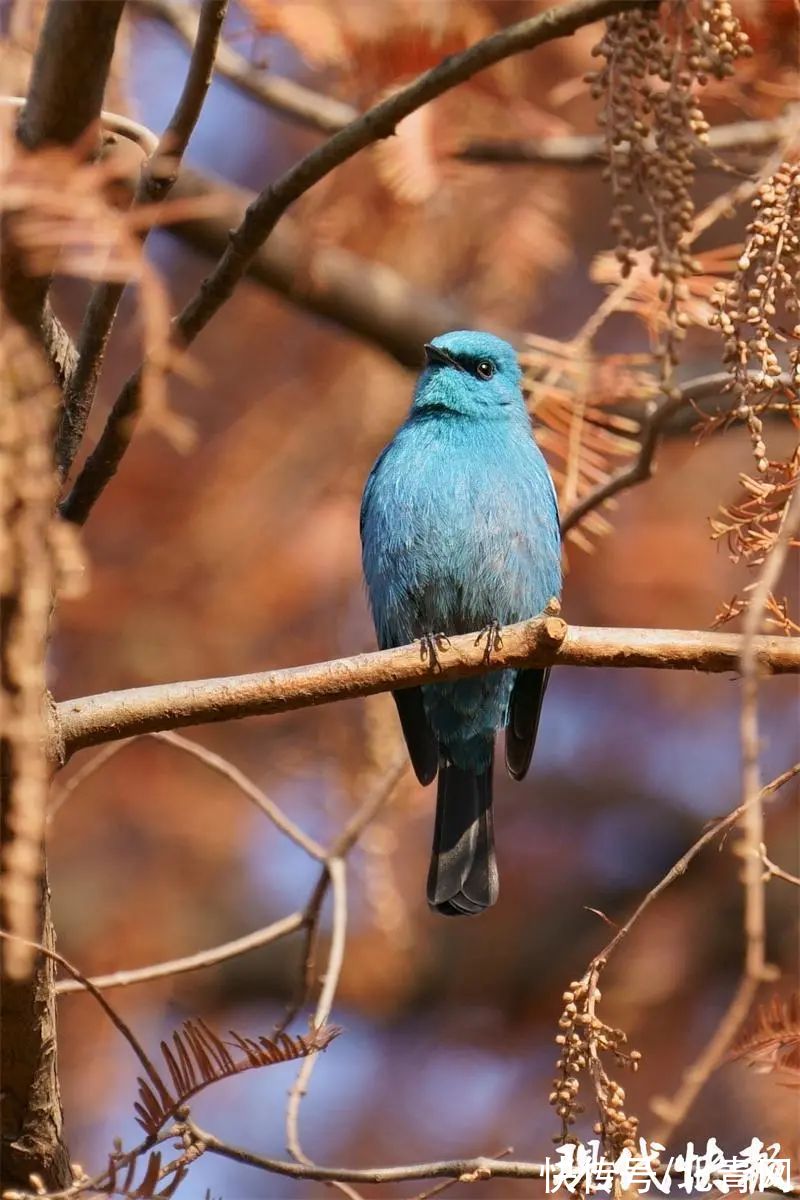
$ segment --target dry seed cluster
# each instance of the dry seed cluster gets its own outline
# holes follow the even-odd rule
[[[711,76],[721,79],[733,73],[736,59],[752,51],[728,0],[673,0],[663,14],[632,9],[608,19],[605,35],[592,53],[605,59],[602,69],[587,76],[594,97],[603,103],[597,119],[605,131],[609,161],[605,174],[611,183],[614,200],[612,224],[617,239],[616,253],[624,277],[633,269],[635,251],[651,248],[653,273],[664,277],[662,300],[666,303],[669,332],[665,348],[667,360],[676,361],[676,344],[685,334],[685,321],[677,308],[686,295],[684,280],[696,268],[691,253],[691,235],[695,211],[692,193],[697,147],[708,141],[709,125],[698,102],[697,91]],[[642,204],[633,203],[641,195]]]
[[[724,340],[723,360],[733,372],[734,414],[748,423],[757,466],[762,475],[768,472],[770,465],[764,440],[762,414],[776,396],[784,370],[788,372],[795,405],[800,387],[800,163],[784,164],[760,186],[753,202],[754,217],[748,227],[745,247],[738,264],[738,270],[729,285],[719,284],[712,298],[716,308],[710,322],[718,327]]]
[[[559,1020],[559,1032],[555,1040],[562,1053],[556,1064],[558,1073],[554,1079],[549,1101],[561,1119],[562,1131],[554,1140],[563,1143],[577,1140],[570,1128],[585,1108],[578,1100],[582,1076],[588,1072],[593,1079],[599,1118],[593,1130],[602,1136],[604,1149],[608,1156],[616,1159],[623,1149],[638,1150],[638,1118],[625,1113],[625,1090],[609,1076],[600,1056],[611,1053],[618,1064],[637,1069],[641,1056],[639,1052],[624,1050],[627,1039],[625,1032],[608,1026],[595,1015],[594,1008],[602,995],[596,985],[585,978],[580,981],[573,981],[563,995],[565,1007]]]

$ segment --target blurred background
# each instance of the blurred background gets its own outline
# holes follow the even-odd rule
[[[323,1164],[378,1165],[514,1150],[514,1158],[541,1159],[559,1128],[548,1102],[562,992],[611,935],[599,912],[619,924],[712,820],[739,803],[738,687],[734,678],[686,673],[562,669],[553,673],[532,771],[521,786],[497,774],[496,824],[502,887],[499,904],[478,921],[444,922],[423,901],[434,797],[407,776],[350,856],[348,952],[332,1019],[345,1030],[318,1063],[300,1121],[305,1150]],[[62,607],[50,666],[57,698],[169,680],[224,675],[336,658],[375,647],[360,577],[358,518],[361,489],[373,460],[406,414],[414,375],[381,348],[247,281],[191,349],[196,378],[171,380],[171,403],[196,426],[195,449],[181,456],[155,433],[139,435],[87,526],[88,592]],[[594,130],[593,105],[582,82],[597,28],[502,64],[423,110],[413,131],[360,154],[307,195],[290,215],[299,237],[298,286],[309,281],[332,246],[386,267],[482,328],[570,340],[598,305],[604,290],[590,278],[593,257],[611,246],[608,187],[595,167],[473,165],[451,154],[471,136],[537,137]],[[50,826],[51,882],[60,949],[88,974],[136,966],[213,947],[305,905],[316,867],[225,781],[168,745],[145,739],[127,746],[70,795]],[[608,536],[568,548],[564,616],[579,624],[709,628],[720,606],[750,580],[709,537],[709,516],[736,496],[738,475],[752,463],[748,438],[737,430],[696,443],[689,429],[666,439],[653,481],[620,497]],[[643,917],[606,970],[602,1013],[644,1056],[639,1074],[622,1080],[647,1136],[652,1097],[671,1094],[735,989],[742,957],[740,870],[730,842],[712,845]],[[542,7],[508,0],[259,3],[234,10],[227,37],[250,60],[361,107],[449,53]],[[246,771],[304,829],[327,842],[375,785],[401,745],[391,698],[377,698],[187,732]],[[268,1034],[295,994],[303,949],[299,934],[217,967],[109,994],[149,1046],[189,1016],[202,1015],[214,1029]],[[92,1170],[117,1136],[132,1142],[136,1062],[90,998],[71,995],[60,1000],[60,1058],[71,1156]],[[320,135],[284,120],[224,80],[214,82],[187,163],[243,188],[259,189],[319,141]],[[756,1135],[800,1159],[800,1093],[733,1063],[712,1078],[677,1140],[715,1138],[732,1155]],[[108,103],[158,131],[172,112],[188,57],[181,37],[137,5],[128,14]],[[196,1103],[197,1120],[223,1137],[270,1155],[284,1156],[283,1106],[296,1068],[281,1065],[218,1084]],[[792,3],[746,4],[764,89],[749,81],[708,104],[712,123],[779,112],[797,64],[796,12]],[[321,1196],[324,1186],[270,1177],[208,1155],[193,1168],[186,1194],[248,1198]],[[762,686],[763,775],[767,781],[800,758],[796,681],[786,677]],[[789,994],[798,976],[798,891],[779,879],[769,885],[769,959],[783,969],[776,991]],[[172,232],[157,232],[148,244],[176,310],[194,291],[212,263]],[[90,432],[96,436],[120,384],[139,359],[134,300],[118,322]],[[797,783],[784,789],[768,812],[769,855],[790,872],[798,868]],[[647,330],[631,316],[611,319],[597,343],[604,354],[648,351]],[[687,379],[719,368],[719,346],[711,334],[692,334],[680,370]],[[473,1184],[473,1197],[539,1196],[540,1184],[498,1181]],[[87,293],[82,284],[60,284],[60,307],[74,329]],[[21,64],[38,20],[31,3],[14,29]],[[725,175],[706,169],[697,179],[700,202],[730,185]],[[708,247],[737,241],[742,222],[715,226]],[[772,443],[788,453],[797,431],[775,422]],[[412,1196],[422,1184],[364,1189],[371,1195]],[[316,969],[323,971],[330,917],[325,911]],[[76,756],[61,781],[82,767],[92,751]],[[797,613],[797,579],[782,588]]]

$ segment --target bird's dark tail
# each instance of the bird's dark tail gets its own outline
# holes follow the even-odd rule
[[[467,771],[450,764],[443,764],[439,767],[436,815],[432,854],[427,885],[428,904],[434,910],[449,916],[477,914],[496,903],[498,893],[498,875],[495,856],[492,814],[492,762],[482,773]]]

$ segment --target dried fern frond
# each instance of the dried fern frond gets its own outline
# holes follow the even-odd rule
[[[115,184],[128,179],[129,163],[121,161],[83,162],[79,150],[50,147],[32,153],[19,149],[10,140],[8,130],[0,131],[0,214],[3,218],[7,252],[18,258],[28,276],[69,275],[94,281],[129,283],[138,288],[138,312],[145,363],[143,383],[143,416],[179,447],[186,448],[191,438],[191,425],[169,409],[164,382],[164,369],[181,369],[180,355],[170,340],[170,313],[167,292],[143,252],[140,233],[154,225],[219,211],[217,198],[162,203],[129,208],[116,203]]]
[[[307,1035],[278,1034],[274,1039],[262,1036],[254,1040],[230,1031],[232,1042],[226,1044],[200,1019],[186,1021],[172,1036],[172,1045],[162,1040],[161,1051],[165,1066],[171,1078],[174,1096],[165,1089],[157,1096],[150,1084],[142,1078],[138,1079],[139,1089],[135,1110],[138,1122],[148,1135],[155,1135],[167,1120],[192,1097],[206,1087],[222,1079],[243,1073],[248,1070],[299,1059],[325,1049],[340,1031],[336,1027],[328,1026],[313,1030]],[[245,1057],[234,1057],[229,1048],[231,1045]]]
[[[787,1000],[775,994],[759,1008],[752,1026],[744,1031],[733,1046],[729,1058],[743,1061],[757,1072],[789,1077],[780,1080],[788,1086],[800,1087],[800,992],[796,992]]]
[[[751,568],[763,563],[776,541],[795,488],[800,485],[800,446],[788,462],[772,462],[759,478],[740,474],[741,495],[734,503],[721,507],[710,521],[712,540],[726,539],[730,557],[735,564],[743,560]],[[766,606],[765,624],[788,635],[794,635],[800,628],[789,613],[787,599],[780,600],[771,594]],[[715,625],[724,624],[741,616],[749,606],[749,594],[756,584],[752,583],[743,589],[743,594],[723,604],[713,620]],[[800,538],[791,538],[789,545],[791,551],[800,548]]]
[[[800,624],[793,620],[788,611],[788,597],[778,598],[771,592],[765,602],[765,626],[787,636],[797,636],[800,632]],[[723,601],[712,622],[712,628],[718,628],[739,618],[746,612],[750,598],[746,594],[742,596],[735,595],[728,601]],[[744,589],[745,593],[750,592],[756,584],[754,583]]]
[[[647,356],[610,356],[597,358],[571,344],[530,336],[527,350],[520,356],[525,372],[525,389],[531,395],[533,412],[538,425],[537,440],[547,454],[563,510],[581,500],[587,493],[608,480],[620,463],[639,452],[640,421],[613,410],[621,405],[643,406],[658,392],[656,378],[644,368]],[[592,511],[568,536],[585,550],[593,547],[589,536],[599,537],[612,528],[603,513]]]
[[[598,254],[590,264],[590,277],[594,282],[610,288],[620,288],[613,311],[634,314],[648,330],[654,349],[660,345],[672,319],[659,277],[653,274],[646,250],[631,251],[631,266],[626,274],[615,253],[607,251]],[[715,310],[712,298],[725,276],[733,275],[741,248],[734,246],[725,246],[699,253],[694,261],[695,272],[684,279],[681,290],[681,310],[674,319],[681,328],[695,327],[706,330],[714,317]],[[624,277],[627,281],[626,286],[620,289]]]
[[[744,560],[754,567],[762,562],[774,543],[793,490],[800,482],[800,449],[790,463],[772,463],[767,471],[758,479],[741,473],[740,480],[742,492],[735,502],[719,509],[718,514],[710,520],[712,540],[726,539],[731,559],[735,563]],[[800,543],[794,538],[791,545],[797,547]]]

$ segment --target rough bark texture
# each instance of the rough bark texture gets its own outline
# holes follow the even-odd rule
[[[57,1072],[54,976],[53,962],[41,954],[23,970],[4,954],[2,990],[2,1034],[0,1068],[3,1093],[0,1187],[29,1189],[32,1173],[41,1179],[47,1190],[64,1188],[72,1182],[67,1149],[63,1139],[63,1121]],[[28,99],[18,123],[19,144],[31,151],[48,144],[69,146],[80,140],[98,119],[124,0],[50,0],[35,53]],[[45,349],[61,383],[72,367],[72,350],[68,337],[46,308],[49,279],[31,277],[8,229],[4,229],[0,262],[0,289],[7,313]],[[17,887],[5,888],[11,874],[9,863],[28,809],[29,787],[19,797],[19,768],[12,745],[15,669],[11,662],[2,662],[2,690],[8,689],[9,706],[0,703],[0,718],[8,717],[7,740],[0,746],[1,840],[5,873],[0,921],[8,929],[10,910],[19,899]],[[40,941],[50,948],[54,942],[44,858],[42,854],[31,877],[33,905],[39,895],[38,925]],[[26,581],[18,578],[7,585],[0,614],[0,646],[7,647]],[[96,145],[90,133],[85,142],[85,153],[90,156]],[[3,517],[13,518],[17,508],[13,505]]]
[[[63,1122],[56,1059],[56,1023],[53,961],[40,954],[32,979],[21,981],[3,979],[0,1000],[0,1020],[2,1024],[2,1155],[0,1159],[0,1189],[29,1188],[31,1172],[40,1175],[48,1191],[63,1188],[72,1182],[68,1152],[63,1140]],[[54,933],[50,915],[49,890],[44,879],[42,889],[44,945],[54,947]]]
[[[53,586],[50,534],[56,488],[51,459],[52,416],[58,398],[43,357],[33,340],[0,308],[0,424],[4,433],[0,449],[0,518],[3,546],[0,585],[0,927],[28,940],[3,942],[0,1006],[2,1090],[2,1151],[0,1177],[2,1188],[29,1188],[31,1173],[42,1179],[48,1189],[66,1187],[71,1181],[56,1068],[54,971],[52,961],[30,949],[29,941],[41,940],[50,948],[54,941],[42,838],[49,770],[44,745],[46,726],[41,697],[45,686],[44,661]]]
[[[80,140],[98,119],[119,23],[125,0],[50,0],[35,53],[27,98],[18,123],[17,139],[24,148],[34,150],[49,144],[71,146]],[[21,325],[44,342],[62,379],[70,367],[71,351],[68,338],[60,327],[45,334],[42,327],[49,282],[46,277],[30,278],[9,241],[5,239],[0,283],[7,308]],[[91,140],[86,143],[86,153],[91,154],[94,145]]]

